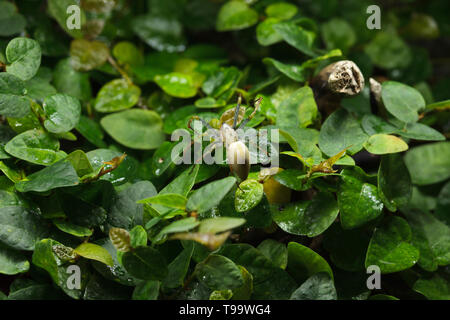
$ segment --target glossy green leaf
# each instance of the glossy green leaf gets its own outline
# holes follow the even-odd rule
[[[202,213],[207,211],[213,207],[219,204],[220,202],[236,183],[236,178],[232,177],[228,177],[226,178],[212,182],[194,191],[188,200],[186,207],[187,210]]]
[[[139,247],[131,251],[124,253],[122,260],[123,265],[126,270],[132,275],[137,278],[145,280],[163,280],[167,276],[168,272],[168,266],[165,257],[157,250],[153,248],[149,247]]]
[[[48,134],[40,130],[28,130],[16,136],[5,145],[5,151],[15,157],[36,164],[48,166],[64,158],[66,155],[63,151],[59,151],[59,141]]]
[[[337,195],[341,221],[341,223],[344,229],[352,229],[363,225],[379,217],[382,213],[383,207],[383,203],[378,193],[378,190],[376,186],[368,182],[364,172],[359,168],[354,168],[352,169],[344,169],[341,174],[342,181],[341,181]]]
[[[315,35],[313,32],[306,30],[292,22],[283,22],[272,26],[278,34],[280,34],[284,41],[306,55],[314,57],[316,54],[313,49],[313,43],[315,39]]]
[[[26,93],[25,84],[20,79],[13,75],[8,73],[0,73],[0,114],[4,116],[9,117],[19,118],[23,117],[29,113],[31,109],[30,108],[31,103],[29,99],[23,95]]]
[[[406,123],[416,122],[418,119],[418,111],[425,108],[425,101],[419,91],[411,87],[395,81],[387,81],[382,84],[382,91],[381,93],[383,102],[387,110],[398,119]]]
[[[155,81],[168,95],[173,96],[179,98],[189,98],[194,97],[197,93],[197,89],[191,76],[187,74],[183,74],[178,72],[173,72],[163,75],[158,75],[155,77]]]
[[[19,252],[0,245],[0,274],[12,275],[20,273],[28,272],[30,265],[26,257]]]
[[[297,6],[287,2],[279,2],[271,4],[270,5],[266,7],[265,12],[269,17],[273,17],[278,18],[282,20],[287,20],[295,16],[298,10]]]
[[[316,118],[318,113],[316,102],[315,102],[313,93],[310,87],[302,87],[289,96],[290,97],[282,102],[278,109],[277,118],[277,123],[281,128],[296,127],[306,127],[312,124]]]
[[[417,264],[427,271],[436,271],[439,266],[445,266],[450,264],[450,231],[449,227],[437,219],[430,213],[424,212],[420,210],[403,210],[412,231],[412,243],[420,250],[420,256]]]
[[[0,36],[11,36],[19,33],[23,31],[26,25],[26,20],[24,16],[19,13],[16,7],[13,3],[2,1],[0,4],[0,11],[2,14],[0,17]]]
[[[161,205],[166,207],[179,209],[181,210],[185,210],[187,199],[187,198],[179,194],[161,194],[155,196],[138,201],[138,203],[143,203]]]
[[[46,236],[48,232],[48,229],[45,223],[36,213],[29,209],[22,206],[5,206],[0,209],[0,241],[10,247],[16,249],[29,251],[34,250],[35,243]]]
[[[379,32],[365,48],[365,52],[370,58],[374,64],[382,68],[387,69],[402,68],[407,66],[410,62],[412,58],[412,54],[410,49],[406,43],[398,36],[392,33],[384,32]]]
[[[359,151],[368,138],[368,137],[362,129],[358,120],[352,115],[344,109],[339,109],[332,113],[324,122],[320,131],[319,140],[319,147],[326,155],[331,156],[335,155],[346,148],[352,153]]]
[[[256,29],[256,35],[258,43],[264,46],[268,46],[279,42],[283,40],[283,38],[277,33],[273,27],[281,21],[280,19],[272,17],[269,17],[260,23],[259,23]]]
[[[133,18],[132,29],[147,45],[158,51],[175,52],[183,51],[185,48],[185,39],[183,33],[183,26],[178,20],[168,16],[164,16],[157,14],[148,14]]]
[[[422,278],[417,280],[414,284],[413,289],[426,297],[430,300],[450,300],[450,282],[443,276],[436,274],[429,278]]]
[[[392,135],[382,134],[375,134],[368,139],[364,144],[364,148],[368,151],[373,154],[391,154],[395,153],[402,152],[408,149],[408,145],[402,139]]]
[[[410,227],[404,219],[394,216],[388,219],[384,224],[375,229],[368,247],[366,259],[365,263],[366,267],[373,265],[377,265],[380,269],[382,274],[396,272],[410,268],[419,260],[419,250],[411,244],[411,240],[412,236]]]
[[[214,218],[204,219],[200,221],[198,232],[203,233],[210,233],[214,234],[222,232],[239,227],[245,223],[245,219],[240,218],[222,217],[216,217]]]
[[[79,184],[79,178],[73,166],[69,161],[63,160],[30,175],[24,180],[16,183],[16,189],[21,192],[28,192],[32,191],[39,192],[43,192],[54,189],[64,187],[74,186]]]
[[[243,181],[236,190],[235,203],[235,207],[237,212],[245,212],[250,210],[256,206],[261,201],[264,194],[263,185],[256,180],[250,179],[246,179],[248,180]]]
[[[244,2],[233,0],[224,4],[221,8],[218,14],[216,24],[216,29],[223,32],[224,31],[239,30],[247,28],[257,23],[258,19],[258,15],[256,11],[252,9]]]
[[[220,290],[235,289],[241,287],[244,283],[244,281],[240,270],[236,264],[231,260],[223,256],[215,254],[211,254],[207,259],[196,266],[195,272],[197,279],[208,287],[213,290]]]
[[[43,107],[47,118],[44,123],[45,128],[50,132],[55,133],[63,133],[72,130],[78,123],[80,118],[81,112],[81,106],[78,99],[72,97],[64,94],[57,94],[49,97],[44,100]]]
[[[302,283],[303,282],[310,277],[318,273],[324,272],[333,280],[333,273],[330,267],[325,259],[311,249],[300,244],[291,241],[288,245],[288,262],[287,271],[295,278],[298,283]]]
[[[378,191],[379,195],[387,209],[393,212],[395,212],[397,208],[407,205],[411,197],[412,191],[412,187],[411,178],[402,157],[398,155],[387,155],[382,157],[378,173]]]
[[[427,185],[439,182],[444,181],[450,177],[450,142],[439,142],[430,144],[418,146],[412,149],[407,152],[404,159],[414,184],[421,185]]]
[[[318,235],[325,231],[333,222],[336,218],[339,212],[337,204],[334,198],[330,193],[322,192],[315,196],[312,201],[304,201],[290,204],[283,208],[278,208],[274,210],[274,220],[280,228],[289,233],[299,235],[306,235],[310,237],[313,237]]]
[[[258,245],[257,249],[262,253],[276,265],[283,269],[287,268],[288,256],[288,252],[286,246],[283,244],[271,239],[266,239]]]
[[[85,258],[93,260],[99,261],[107,265],[111,266],[113,265],[113,261],[111,256],[107,250],[100,246],[92,243],[82,243],[82,244],[75,248],[74,251],[77,254]]]
[[[292,293],[290,300],[337,300],[337,293],[332,279],[329,274],[325,273],[317,273],[308,278],[299,288]]]
[[[123,79],[116,79],[109,82],[102,87],[99,92],[95,101],[95,109],[99,112],[105,113],[121,111],[121,110],[128,109],[134,106],[138,102],[141,92],[140,88],[130,83]]]
[[[35,40],[22,37],[18,37],[20,38],[15,38],[9,42],[6,51],[6,56],[9,64],[7,65],[6,70],[8,73],[13,75],[25,81],[31,79],[37,72],[39,68],[41,61],[41,50],[39,44]]]
[[[154,149],[160,146],[164,139],[164,134],[162,130],[162,121],[159,115],[155,112],[150,110],[133,109],[105,116],[100,122],[105,131],[118,142],[130,148],[144,150]]]

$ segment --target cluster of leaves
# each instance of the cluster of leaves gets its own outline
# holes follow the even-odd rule
[[[449,130],[450,78],[431,69],[442,64],[441,37],[450,35],[448,1],[396,1],[400,7],[382,6],[382,30],[366,29],[368,1],[182,0],[52,0],[0,1],[0,212],[0,299],[275,299],[450,299],[450,144],[446,139]],[[187,129],[190,118],[194,115],[216,126],[223,113],[233,108],[239,94],[248,114],[256,112],[247,126],[281,130],[280,168],[264,168],[259,164],[253,165],[247,181],[237,181],[226,164],[175,165],[170,157],[176,144],[168,136],[178,128]],[[356,61],[366,80],[366,88],[357,96],[344,98],[331,110],[322,108],[309,82],[325,65],[344,59]],[[374,292],[366,288],[367,266],[378,265],[382,274],[382,289]],[[68,28],[68,6],[81,6],[81,29]],[[368,86],[370,76],[382,82],[380,101],[376,102]],[[81,270],[80,286],[73,285],[72,271]],[[252,110],[252,101],[262,97],[260,110]]]

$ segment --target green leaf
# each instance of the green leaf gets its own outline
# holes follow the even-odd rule
[[[82,244],[75,248],[74,251],[77,254],[85,258],[93,260],[99,261],[109,266],[113,266],[113,260],[111,256],[107,250],[100,246],[92,243],[82,243]]]
[[[317,106],[311,88],[306,86],[297,90],[293,93],[285,100],[281,104],[278,109],[277,116],[277,124],[280,128],[299,127],[306,127],[312,124],[318,114]]]
[[[20,250],[25,250],[29,251],[34,250],[35,243],[46,236],[48,231],[48,227],[38,215],[29,209],[22,206],[5,206],[0,209],[0,242],[1,242],[12,248]]]
[[[197,89],[195,85],[191,75],[177,72],[174,72],[163,75],[159,75],[155,76],[155,81],[168,95],[173,96],[179,98],[189,98],[194,97],[197,93]]]
[[[167,276],[168,272],[168,268],[166,260],[162,254],[157,250],[153,248],[149,247],[139,247],[131,251],[127,252],[123,254],[122,261],[123,265],[128,272],[135,277],[140,279],[147,280],[163,280]]]
[[[8,248],[0,244],[0,274],[11,275],[27,272],[30,267],[30,265],[26,257],[19,252]]]
[[[260,23],[259,23],[256,29],[256,34],[258,43],[263,46],[268,46],[279,42],[283,40],[283,38],[277,33],[273,27],[281,21],[280,19],[272,17],[269,17]]]
[[[412,123],[418,121],[418,111],[425,108],[425,101],[419,91],[411,87],[395,81],[387,81],[382,84],[382,91],[381,93],[383,102],[387,110],[398,119],[406,123]]]
[[[435,141],[440,141],[445,140],[445,136],[438,131],[428,126],[421,123],[408,123],[403,130],[398,130],[398,134],[406,138],[418,140]]]
[[[445,277],[438,274],[433,274],[432,278],[422,278],[417,280],[414,284],[413,289],[426,297],[430,300],[450,300],[450,283]]]
[[[366,114],[362,119],[361,124],[364,130],[368,135],[372,136],[376,134],[389,134],[396,133],[400,134],[399,129],[395,126],[380,118],[372,114]]]
[[[179,209],[181,210],[185,210],[187,199],[187,198],[179,194],[160,194],[149,198],[148,198],[138,201],[138,203],[154,204],[161,205],[166,207]]]
[[[182,51],[186,48],[185,43],[186,41],[183,34],[183,26],[178,20],[168,16],[164,16],[157,14],[149,14],[143,15],[134,18],[132,24],[132,29],[145,43],[157,51],[176,52]]]
[[[140,225],[136,225],[130,232],[130,243],[133,248],[136,248],[140,246],[146,246],[148,241],[148,238],[146,230]]]
[[[115,169],[111,172],[106,174],[101,177],[101,180],[105,180],[110,181],[115,185],[120,185],[135,179],[138,164],[137,160],[132,157],[127,155],[121,164]],[[105,162],[108,162],[117,157],[121,157],[123,154],[120,152],[108,149],[95,149],[97,150],[90,151],[86,153],[92,166],[94,169],[94,171],[98,171],[103,165],[105,169],[112,168],[109,164],[105,166]]]
[[[412,194],[412,187],[411,178],[404,162],[401,156],[396,154],[394,155],[387,155],[382,157],[378,173],[378,191],[379,195],[387,209],[395,213],[398,207],[402,207],[408,204]]]
[[[137,225],[143,225],[143,217],[144,209],[142,204],[137,203],[137,201],[156,195],[156,189],[150,181],[139,181],[120,191],[112,200],[111,206],[110,206],[106,222],[108,226],[123,228],[130,230]]]
[[[77,29],[69,29],[67,25],[67,19],[71,16],[67,12],[67,8],[72,5],[78,6],[80,3],[76,0],[48,0],[48,8],[49,12],[56,20],[63,30],[64,30],[71,36],[76,38],[80,38],[83,34],[81,30]],[[85,20],[85,15],[84,10],[81,10],[81,16],[80,18],[82,25]]]
[[[217,100],[211,97],[205,97],[207,98],[203,98],[196,100],[195,105],[198,108],[209,108],[207,109],[213,108],[217,108],[224,107],[226,104],[226,102],[222,100],[217,101]]]
[[[333,222],[336,218],[339,212],[337,204],[331,193],[321,192],[314,197],[312,201],[304,201],[290,204],[280,210],[279,208],[274,210],[274,220],[280,228],[289,233],[299,235],[305,235],[309,237],[313,237],[318,235],[325,231]]]
[[[45,192],[57,188],[74,186],[79,184],[79,179],[77,173],[72,165],[69,161],[63,160],[30,175],[24,180],[16,183],[16,189],[20,192],[28,192],[32,191],[39,192]]]
[[[305,70],[299,65],[285,64],[279,61],[272,58],[265,58],[264,57],[263,62],[268,65],[273,65],[276,69],[282,73],[295,81],[302,82],[306,81],[306,77]],[[282,110],[284,109],[280,109],[280,111]]]
[[[292,294],[290,300],[337,300],[337,293],[334,284],[333,280],[328,273],[317,273],[310,277],[296,290]]]
[[[24,81],[28,80],[34,77],[38,70],[41,62],[41,50],[39,44],[34,40],[28,38],[21,37],[15,38],[9,42],[6,51],[6,55],[9,65],[7,65],[6,70],[8,73],[13,75],[19,78]]]
[[[214,218],[204,219],[200,221],[198,232],[201,233],[210,233],[215,234],[219,233],[239,227],[245,223],[245,219],[240,218],[222,217],[216,217]]]
[[[420,255],[418,263],[422,268],[428,271],[436,271],[439,266],[445,266],[450,264],[450,228],[442,222],[435,218],[433,214],[421,211],[421,210],[409,210],[403,210],[412,231],[412,242],[420,251]]]
[[[67,156],[66,160],[70,162],[76,171],[79,177],[82,177],[89,174],[93,173],[94,171],[90,162],[86,154],[81,150],[75,150],[75,151],[71,153]]]
[[[188,271],[192,255],[194,250],[194,246],[192,245],[182,250],[180,254],[169,264],[168,269],[168,274],[166,278],[162,282],[163,287],[168,288],[174,288],[181,287],[184,283],[184,279]]]
[[[103,140],[104,134],[99,123],[85,116],[81,115],[80,119],[76,128],[77,131],[92,144],[100,148],[104,148],[107,146]]]
[[[319,147],[327,156],[332,156],[337,154],[344,149],[349,148],[349,152],[354,153],[358,152],[366,141],[368,137],[361,128],[359,121],[344,109],[338,109],[329,116],[324,122],[320,131],[319,140]]]
[[[223,179],[212,182],[200,188],[193,192],[191,196],[190,196],[186,205],[186,209],[191,212],[195,211],[201,214],[207,211],[213,207],[218,205],[225,196],[231,189],[236,183],[236,178],[232,177],[228,177]]]
[[[0,73],[0,114],[7,117],[21,118],[27,115],[30,111],[30,107],[31,103],[29,99],[23,95],[26,93],[25,85],[20,79],[13,75],[8,73]]]
[[[194,270],[198,280],[212,290],[225,290],[230,289],[230,290],[238,288],[244,285],[244,279],[238,266],[231,260],[223,256],[215,254],[211,254],[206,260],[198,264]]]
[[[0,17],[0,36],[5,37],[11,36],[15,34],[21,33],[25,28],[26,24],[26,20],[23,15],[19,14],[15,5],[12,3],[3,0],[0,4],[0,11],[2,14]]]
[[[44,123],[45,128],[50,132],[55,133],[62,133],[67,132],[73,129],[78,123],[80,118],[81,112],[81,106],[79,102],[76,98],[63,94],[57,94],[49,97],[44,100],[43,107],[47,118]]]
[[[66,94],[77,98],[82,101],[90,101],[92,94],[91,89],[91,85],[89,81],[89,73],[85,73],[79,72],[73,69],[70,58],[67,58],[60,61],[56,66],[54,70],[53,77],[53,83],[58,92]]]
[[[156,112],[149,110],[135,109],[131,109],[103,117],[100,122],[105,131],[118,142],[125,146],[133,149],[148,150],[158,148],[164,140],[164,134],[162,130],[162,121],[160,117]]]
[[[439,142],[418,146],[412,149],[407,152],[404,159],[414,184],[421,185],[427,185],[439,182],[444,181],[450,177],[450,142],[446,141],[447,142]]]
[[[266,239],[258,245],[257,249],[276,265],[283,269],[287,268],[288,256],[288,252],[286,247],[284,244],[271,239]]]
[[[200,222],[198,222],[194,217],[191,217],[179,220],[178,220],[171,223],[162,229],[157,237],[157,238],[161,238],[163,236],[167,234],[173,233],[184,232],[192,229],[198,226]]]
[[[367,251],[365,266],[376,265],[380,268],[382,274],[397,272],[411,267],[419,260],[419,250],[411,244],[411,230],[407,222],[403,219],[397,216],[393,216],[386,220],[384,224],[375,229]]]
[[[341,223],[344,229],[350,229],[359,227],[377,218],[382,214],[383,206],[383,202],[379,196],[377,187],[366,180],[368,180],[363,171],[359,167],[348,169],[344,169],[341,173],[341,181],[337,195],[339,208],[340,211]]]
[[[81,71],[89,71],[101,66],[106,62],[109,56],[109,49],[106,44],[99,41],[91,41],[84,39],[77,39],[72,41],[70,49],[70,59],[71,65],[74,70]]]
[[[293,22],[283,22],[275,25],[273,27],[278,34],[290,45],[294,47],[306,55],[313,57],[317,55],[313,49],[313,45],[315,38],[315,33],[308,31],[297,25]]]
[[[88,228],[76,225],[66,221],[55,219],[57,220],[53,220],[53,222],[58,229],[66,233],[73,235],[77,237],[87,237],[92,235],[94,231]]]
[[[36,164],[49,166],[65,157],[66,155],[63,151],[59,151],[59,141],[48,134],[40,130],[28,130],[16,136],[5,145],[5,151],[14,157]]]
[[[117,79],[111,81],[107,83],[102,87],[98,93],[95,103],[94,108],[99,112],[106,113],[119,111],[133,107],[139,100],[141,93],[140,88],[130,83],[123,79]]]
[[[365,266],[364,266],[367,248],[371,237],[362,228],[350,230],[343,230],[339,223],[334,223],[324,234],[324,247],[330,254],[330,258],[334,265],[343,270],[354,272],[365,270]]]
[[[119,63],[127,65],[136,66],[141,66],[144,62],[144,58],[142,54],[139,50],[132,42],[123,41],[116,44],[113,49],[113,56],[117,59]]]
[[[310,277],[318,273],[325,272],[333,280],[333,274],[331,269],[326,260],[318,254],[309,248],[302,245],[291,241],[288,245],[288,262],[287,271],[295,278],[298,283],[301,283],[305,281]]]
[[[412,61],[412,54],[410,49],[406,43],[398,36],[392,33],[384,32],[379,32],[365,48],[365,52],[376,66],[386,69],[404,68]]]
[[[287,2],[276,2],[266,7],[265,12],[268,17],[274,17],[283,20],[288,20],[295,16],[298,10],[297,6]]]
[[[263,185],[256,180],[252,179],[247,179],[241,183],[236,191],[235,202],[235,207],[237,212],[245,212],[250,210],[256,206],[262,199],[264,194]]]
[[[134,289],[132,299],[135,300],[157,300],[158,298],[160,287],[160,282],[158,281],[141,281]]]
[[[258,13],[252,9],[244,2],[233,0],[224,4],[221,8],[218,14],[216,22],[216,27],[217,31],[223,32],[224,31],[239,30],[247,28],[257,23],[258,19]]]
[[[375,134],[368,139],[364,144],[364,148],[371,153],[380,155],[383,154],[391,154],[395,153],[402,152],[408,149],[408,145],[402,139],[392,135],[382,134]]]
[[[326,23],[322,25],[322,37],[328,50],[338,48],[345,52],[349,50],[356,42],[357,38],[354,30],[350,24],[345,20],[338,18],[333,18]]]

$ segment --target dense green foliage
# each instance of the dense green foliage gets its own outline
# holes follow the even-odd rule
[[[0,257],[0,299],[302,299],[450,299],[450,142],[446,141],[450,126],[449,1],[277,0],[42,0],[12,1],[0,0]],[[256,111],[246,127],[280,129],[280,168],[268,169],[254,163],[245,182],[232,175],[228,164],[175,164],[170,156],[178,142],[171,142],[170,135],[178,128],[188,129],[189,120],[195,115],[217,128],[223,113],[235,107],[239,95],[247,117]],[[337,96],[325,103],[323,93],[312,84],[324,67],[341,60],[355,61],[365,78],[365,87],[359,95]],[[381,31],[366,28],[367,8],[373,1],[381,6]],[[381,289],[370,291],[366,285],[368,266],[377,265],[381,272]],[[68,28],[68,6],[81,5],[81,29]],[[381,93],[371,92],[370,77],[381,83]],[[73,280],[71,270],[80,270],[79,287]],[[256,99],[262,98],[260,108],[253,110]]]

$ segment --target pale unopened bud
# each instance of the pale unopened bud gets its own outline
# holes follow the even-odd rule
[[[245,180],[248,176],[250,169],[250,158],[248,149],[245,144],[241,141],[237,141],[232,143],[231,143],[227,149],[227,161],[229,165],[232,172],[238,176],[241,180]]]

